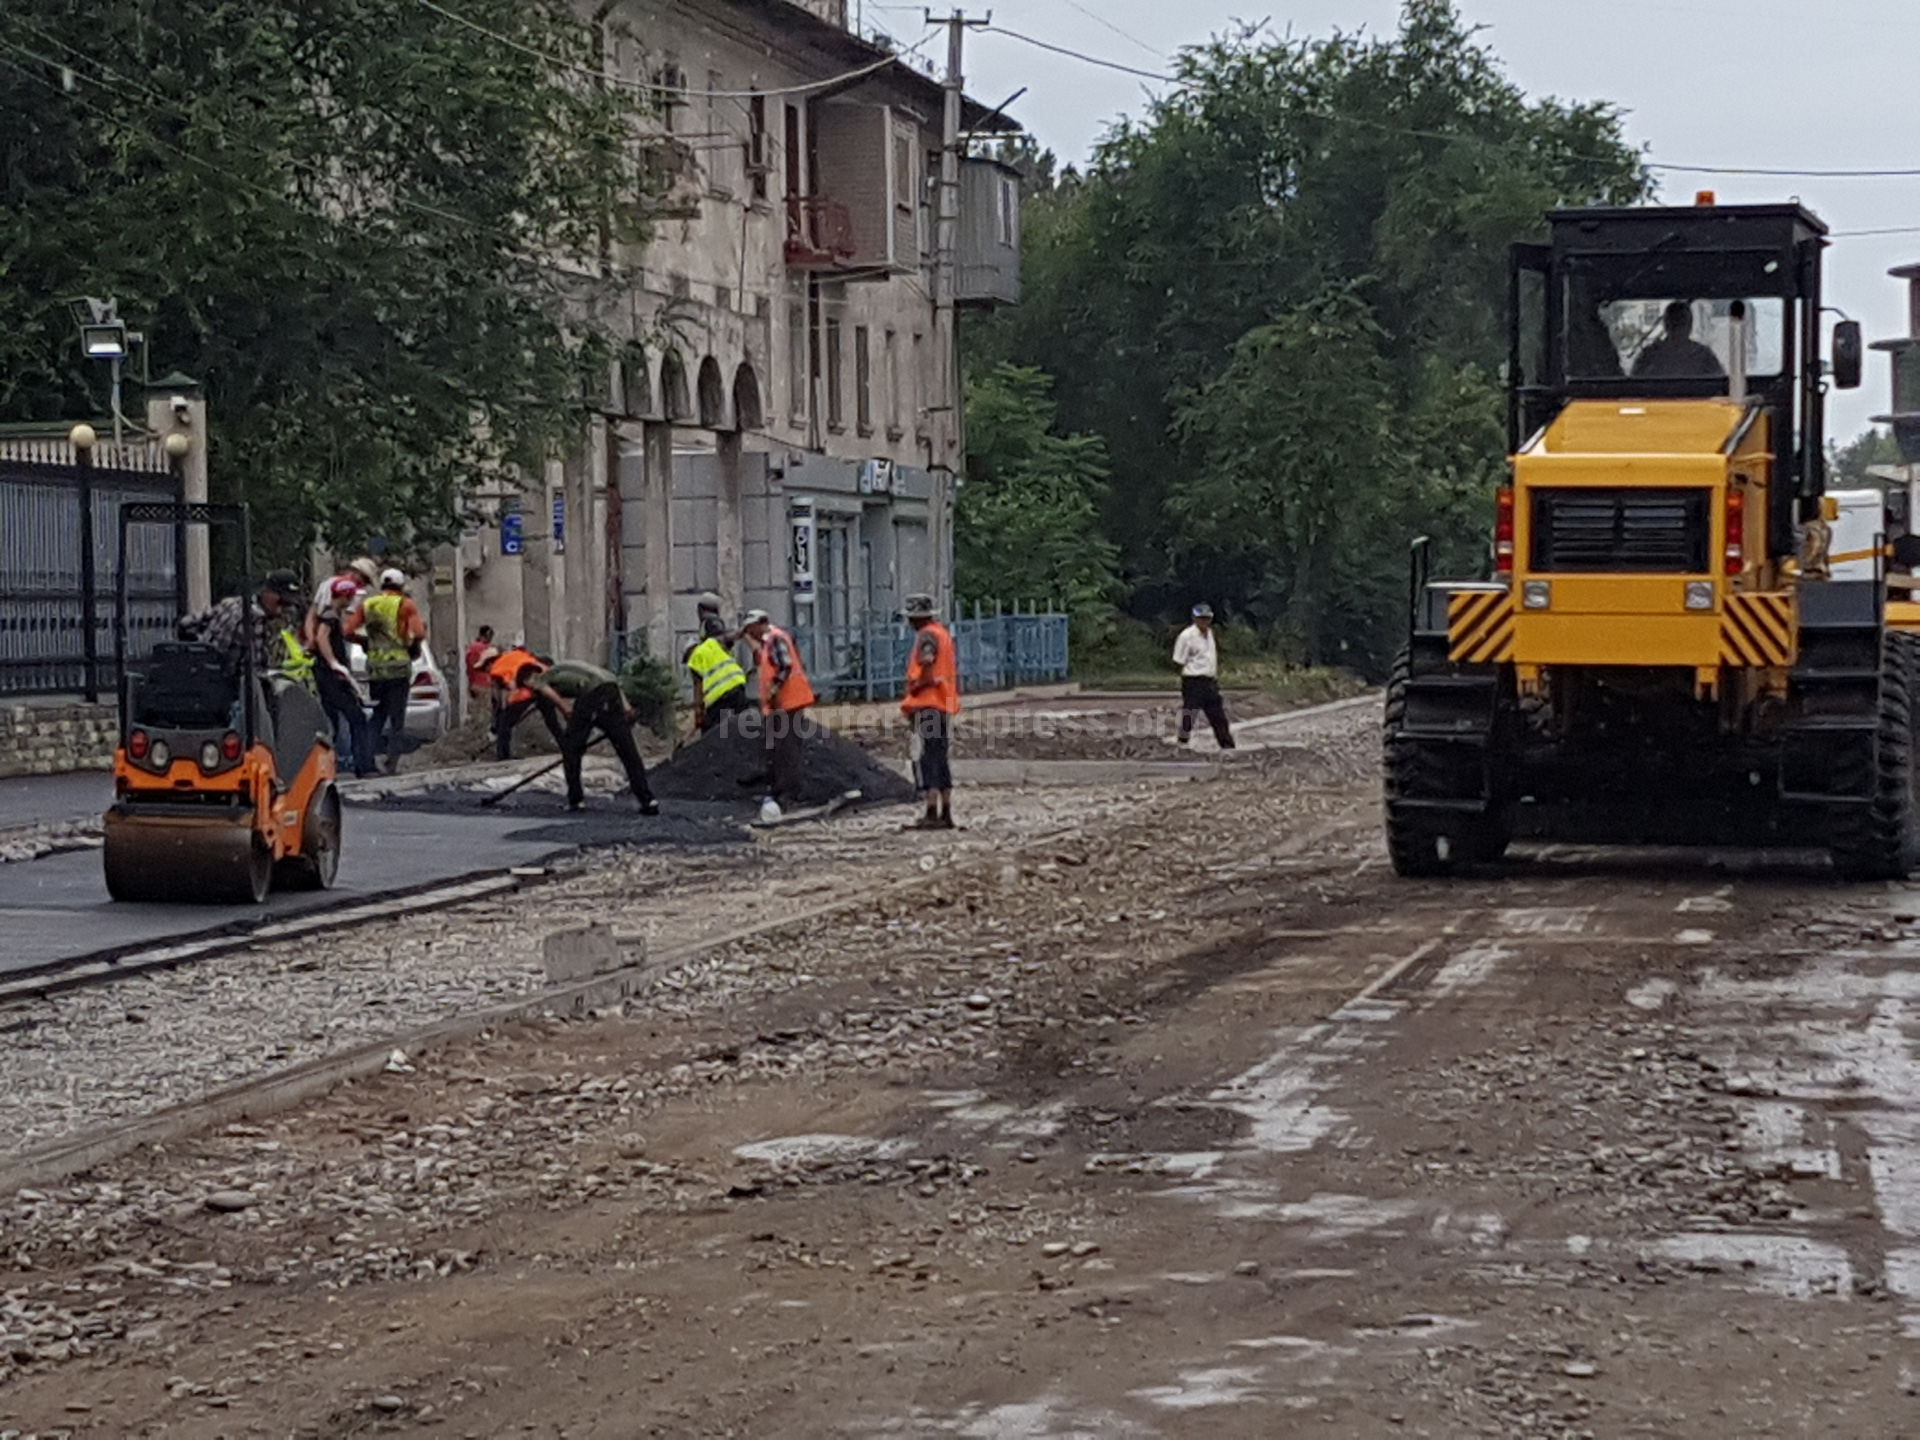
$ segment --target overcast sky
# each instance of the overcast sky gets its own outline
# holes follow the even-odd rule
[[[1913,121],[1913,67],[1920,50],[1920,0],[1460,0],[1461,11],[1484,35],[1524,91],[1575,100],[1604,99],[1623,107],[1628,138],[1668,163],[1785,169],[1920,169],[1920,126]],[[990,0],[995,24],[1101,58],[1154,71],[1175,51],[1249,17],[1302,36],[1362,28],[1391,34],[1400,8],[1395,0]],[[1713,188],[1723,201],[1803,200],[1837,232],[1910,225],[1910,235],[1837,237],[1828,258],[1827,300],[1864,322],[1869,340],[1906,333],[1903,287],[1885,275],[1888,266],[1920,259],[1920,180],[1667,175],[1661,177],[1663,198],[1688,204],[1697,188]],[[989,105],[1029,86],[1011,113],[1064,159],[1083,160],[1113,117],[1142,113],[1154,84],[1042,51],[1003,34],[972,32],[968,38],[967,89]],[[1862,390],[1836,396],[1829,431],[1846,439],[1888,404],[1886,357],[1874,354]],[[866,1],[866,20],[910,41],[922,34],[923,8]]]

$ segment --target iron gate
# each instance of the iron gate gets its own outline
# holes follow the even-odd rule
[[[119,505],[130,500],[181,500],[181,484],[162,457],[145,447],[128,446],[110,454],[113,466],[92,464],[63,441],[14,442],[0,448],[0,695],[79,693],[91,701],[118,689],[112,633]],[[129,540],[129,656],[145,655],[155,640],[169,637],[185,603],[183,557],[176,554],[179,538],[150,527],[136,527]]]

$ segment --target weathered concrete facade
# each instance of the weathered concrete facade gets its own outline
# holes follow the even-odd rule
[[[639,646],[668,655],[692,628],[695,595],[713,589],[732,610],[758,605],[790,623],[832,625],[893,608],[912,590],[949,596],[951,515],[961,446],[952,312],[935,306],[933,276],[942,92],[933,78],[851,34],[837,0],[622,0],[605,20],[614,80],[646,88],[660,102],[653,132],[640,145],[663,209],[645,244],[613,243],[604,261],[625,292],[626,351],[595,395],[581,448],[526,490],[482,501],[493,522],[441,557],[434,616],[440,637],[484,623],[542,648],[595,659]],[[455,572],[465,580],[459,607],[449,599]]]

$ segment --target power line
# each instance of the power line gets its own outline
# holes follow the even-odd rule
[[[934,37],[931,32],[911,47],[888,55],[868,65],[828,78],[789,86],[755,90],[698,90],[648,81],[632,80],[553,54],[489,28],[431,0],[416,0],[417,4],[505,46],[548,63],[624,89],[683,98],[743,100],[805,94],[855,81],[901,62],[922,49]]]
[[[1812,179],[1883,179],[1920,177],[1920,168],[1800,169],[1688,164],[1642,159],[1643,167],[1661,173]],[[1187,78],[1150,71],[1094,56],[992,24],[987,29],[1041,49],[1102,68],[1191,89],[1195,82]],[[1333,123],[1354,125],[1394,134],[1457,143],[1495,144],[1480,137],[1399,126],[1358,116],[1321,112],[1308,112],[1316,118]],[[1611,157],[1575,154],[1566,158],[1597,163],[1614,163]]]
[[[1124,29],[1079,0],[1062,0],[1062,2],[1129,42],[1144,52],[1157,57],[1160,53],[1156,48]]]

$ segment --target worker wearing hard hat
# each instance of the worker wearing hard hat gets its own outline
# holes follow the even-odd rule
[[[780,803],[792,803],[800,794],[806,737],[812,726],[805,713],[817,700],[792,635],[774,624],[766,611],[755,609],[742,616],[741,633],[754,644],[769,768],[770,798],[776,811]]]
[[[952,778],[950,752],[952,721],[961,709],[956,646],[950,631],[938,620],[934,600],[926,594],[910,596],[903,613],[915,632],[906,671],[906,692],[900,708],[912,727],[910,741],[915,782],[925,805],[924,815],[910,829],[954,829],[951,811]]]
[[[364,597],[345,625],[347,634],[365,648],[368,687],[373,707],[373,748],[377,754],[385,748],[385,768],[389,774],[397,772],[402,745],[413,664],[426,640],[426,626],[416,603],[405,593],[406,577],[399,569],[388,568],[379,575],[380,592]]]

